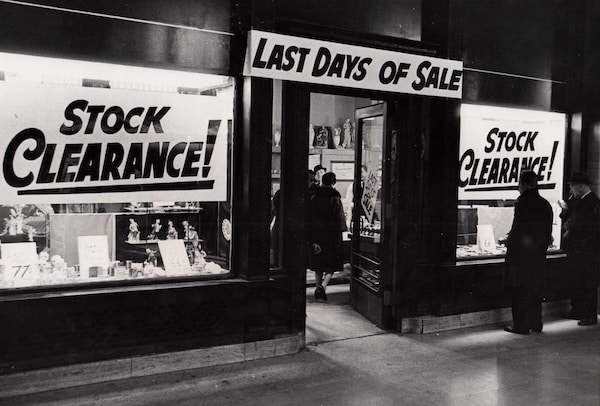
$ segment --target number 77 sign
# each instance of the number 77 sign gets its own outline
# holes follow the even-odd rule
[[[33,284],[39,277],[39,270],[37,264],[37,259],[36,244],[33,242],[26,242],[24,243],[5,243],[0,246],[0,257],[4,267],[4,282],[11,282],[15,285],[19,285],[24,286]]]

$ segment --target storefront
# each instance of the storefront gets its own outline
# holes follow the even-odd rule
[[[75,10],[53,5],[0,3],[0,9],[35,28],[25,36],[21,25],[8,24],[0,50],[0,87],[5,101],[2,120],[3,177],[0,201],[6,226],[0,238],[3,278],[0,287],[0,323],[12,332],[2,336],[2,372],[235,344],[287,340],[285,353],[299,350],[304,332],[306,277],[305,199],[307,170],[319,164],[336,173],[346,212],[352,303],[356,310],[383,328],[401,332],[403,318],[427,315],[437,316],[505,307],[509,301],[502,288],[503,238],[509,226],[520,170],[531,166],[543,176],[542,193],[556,206],[573,158],[571,108],[561,80],[538,81],[544,89],[525,86],[511,94],[504,87],[522,81],[479,71],[466,39],[462,49],[455,45],[458,29],[478,31],[462,6],[448,4],[434,11],[430,2],[413,0],[387,6],[386,17],[365,9],[357,26],[336,18],[335,6],[327,4],[317,17],[300,2],[252,2],[242,5],[211,1],[173,6],[151,4],[124,10],[88,3]],[[563,257],[560,247],[560,224],[555,211],[554,245],[549,249],[546,301],[565,299]],[[269,200],[278,192],[276,227]],[[531,103],[519,98],[529,90]],[[65,26],[65,14],[74,20]]]

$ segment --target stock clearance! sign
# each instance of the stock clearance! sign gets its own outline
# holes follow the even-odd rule
[[[186,95],[59,85],[15,83],[0,81],[0,92],[2,96],[0,148],[3,152],[0,192],[0,203],[87,203],[98,202],[163,201],[168,195],[179,201],[220,201],[226,199],[227,141],[228,122],[232,117],[232,104],[209,96]]]
[[[518,195],[518,182],[520,172],[525,169],[534,170],[540,177],[539,186],[541,194],[553,203],[562,198],[566,119],[564,114],[548,112],[492,107],[463,104],[461,108],[461,128],[459,162],[459,200],[491,200],[516,199]]]
[[[462,98],[462,61],[457,61],[322,41],[258,31],[250,31],[249,35],[244,74],[250,76],[384,91],[454,98]]]

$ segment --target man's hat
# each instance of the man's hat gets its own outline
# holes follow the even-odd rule
[[[327,172],[327,169],[321,165],[319,164],[315,166],[314,169],[313,169],[316,174],[319,170],[325,170],[323,171]]]
[[[582,172],[574,172],[571,176],[570,181],[569,179],[568,184],[577,184],[590,185],[590,181],[588,176],[586,173]]]

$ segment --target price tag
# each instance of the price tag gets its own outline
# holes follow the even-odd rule
[[[39,270],[37,265],[38,259],[35,242],[24,242],[22,243],[6,243],[1,245],[0,253],[4,267],[4,280],[12,282],[16,285],[27,286],[39,279]]]
[[[78,242],[78,254],[80,269],[80,276],[83,278],[89,278],[89,267],[97,267],[108,268],[110,263],[108,244],[108,237],[105,235],[96,235],[94,236],[79,236],[77,240]]]
[[[183,240],[159,240],[158,245],[164,268],[167,274],[185,274],[191,272],[191,266]]]

